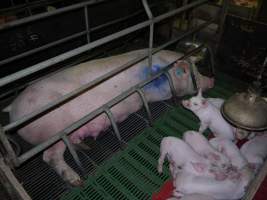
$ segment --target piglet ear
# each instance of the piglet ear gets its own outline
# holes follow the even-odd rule
[[[200,173],[204,173],[207,168],[207,164],[198,162],[191,162],[191,163],[193,167],[196,171],[196,172]]]
[[[200,97],[202,97],[202,90],[201,87],[198,91],[198,92],[197,96]]]

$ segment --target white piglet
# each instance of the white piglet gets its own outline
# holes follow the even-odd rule
[[[174,137],[166,137],[162,139],[160,147],[160,156],[158,160],[158,172],[162,174],[162,169],[165,158],[167,156],[169,162],[169,166],[172,177],[175,181],[177,174],[181,171],[185,171],[193,174],[197,176],[205,176],[214,178],[218,180],[222,180],[226,178],[219,170],[213,169],[209,160],[202,157],[198,154],[186,143],[182,140]]]
[[[216,200],[212,197],[207,195],[201,194],[187,194],[189,195],[184,195],[184,196],[180,198],[174,197],[169,198],[166,200]]]
[[[190,194],[198,193],[207,195],[212,197],[216,199],[221,199],[236,200],[242,198],[246,191],[246,189],[250,181],[253,177],[253,173],[249,167],[244,167],[240,172],[241,176],[236,180],[227,179],[220,181],[207,177],[200,176],[196,176],[187,172],[183,172],[179,173],[175,181],[174,185],[175,189],[172,196],[180,197],[185,195]]]
[[[198,132],[194,131],[186,131],[183,136],[184,141],[190,145],[195,151],[203,157],[208,159],[213,163],[217,165],[222,168],[228,168],[231,164],[230,160],[223,154],[218,151],[212,146],[211,146],[209,142],[203,135]]]
[[[227,156],[230,160],[233,166],[237,167],[237,169],[241,169],[247,165],[248,163],[246,159],[241,153],[238,147],[231,141],[227,139],[221,138],[213,138],[209,140],[209,143],[215,148],[223,154]]]
[[[240,150],[241,152],[248,161],[251,167],[252,167],[256,173],[263,163],[267,155],[267,136],[265,133],[264,135],[256,136],[252,139],[248,141],[244,144],[243,145]]]
[[[199,132],[202,133],[208,128],[212,131],[215,136],[215,137],[226,138],[232,140],[234,140],[234,131],[232,126],[228,123],[225,120],[217,107],[211,103],[206,99],[202,97],[202,93],[199,89],[198,95],[193,97],[188,100],[184,100],[182,101],[182,105],[186,108],[190,110],[196,115],[197,115],[200,120],[200,125]]]

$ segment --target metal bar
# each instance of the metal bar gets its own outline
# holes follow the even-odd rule
[[[94,4],[104,2],[108,0],[92,0],[85,2],[76,4],[66,7],[54,11],[38,14],[39,15],[34,15],[30,17],[20,19],[20,20],[13,21],[2,25],[1,27],[0,25],[0,30],[3,30],[9,28],[14,27],[27,23],[37,20],[39,20],[48,17],[64,13],[68,11],[76,10],[77,9],[81,8],[85,6],[93,5]]]
[[[75,122],[66,128],[50,138],[50,139],[42,143],[21,155],[17,158],[18,160],[17,164],[19,165],[20,164],[24,162],[33,156],[39,153],[53,144],[60,140],[63,135],[68,135],[82,126],[92,119],[104,112],[106,108],[109,108],[113,106],[118,103],[118,102],[123,100],[129,96],[134,93],[140,88],[149,83],[155,79],[159,77],[166,71],[173,67],[173,64],[178,61],[177,60],[172,63],[168,65],[165,69],[158,73],[152,76],[146,80],[130,88],[124,92],[120,95],[111,100],[97,109],[93,111],[79,120]],[[179,60],[185,59],[186,58],[202,49],[202,47],[197,47],[183,56],[178,59]]]
[[[85,174],[85,170],[81,162],[80,161],[80,160],[76,151],[73,146],[70,142],[67,136],[65,135],[63,135],[62,138],[63,141],[69,150],[69,151],[73,158],[75,162],[79,168],[82,173],[83,177]]]
[[[102,76],[87,84],[86,84],[74,91],[43,107],[28,115],[21,119],[16,121],[9,124],[4,127],[4,131],[9,131],[13,129],[21,127],[31,121],[47,113],[60,105],[61,105],[74,98],[78,95],[81,94],[86,91],[98,84],[119,73],[133,65],[143,60],[147,57],[147,54],[143,55],[145,56],[141,56],[135,59],[106,74]],[[159,47],[154,49],[152,53],[154,54],[155,53],[170,45],[175,43],[187,36],[207,26],[213,22],[213,20],[210,21],[205,23],[187,33],[186,33],[175,39],[174,39]]]
[[[10,160],[8,160],[9,164],[11,164],[15,166],[16,166],[18,162],[16,154],[13,149],[9,141],[8,140],[7,136],[6,136],[2,126],[1,125],[0,123],[0,141],[3,145],[5,148],[5,149],[7,152],[8,157],[6,157]]]
[[[149,29],[149,41],[148,56],[149,54],[148,60],[148,64],[151,70],[152,66],[152,53],[153,43],[154,27],[154,23],[152,19],[154,18],[149,6],[147,0],[142,0],[142,3],[144,7],[146,12],[149,19],[150,20],[152,20],[152,22],[149,27],[150,31]]]
[[[70,36],[68,36],[59,40],[52,42],[42,46],[36,48],[25,52],[9,58],[5,59],[1,61],[0,62],[0,66],[8,63],[13,61],[30,55],[41,51],[57,45],[68,41],[82,36],[86,34],[87,32],[85,31],[81,31],[83,32],[76,33]]]
[[[120,133],[117,125],[113,115],[109,108],[110,107],[106,107],[105,109],[104,107],[104,111],[107,115],[110,121],[112,126],[117,138],[120,142],[122,141]]]
[[[170,87],[172,95],[173,95],[174,104],[177,105],[177,102],[175,89],[172,78],[171,77],[171,76],[168,71],[164,73],[167,78],[169,82]]]
[[[90,43],[90,33],[89,26],[88,11],[88,7],[86,6],[84,7],[85,11],[84,9],[85,17],[85,22],[87,34],[87,42]]]
[[[32,54],[46,49],[57,45],[68,41],[69,40],[79,37],[85,34],[86,34],[86,32],[84,30],[83,32],[77,33],[67,37],[61,39],[56,41],[57,42],[52,42],[43,46],[31,50],[15,56],[0,61],[0,66],[24,57],[28,56]],[[141,11],[138,11],[132,14],[133,15],[126,16],[126,17],[111,21],[92,28],[90,29],[88,17],[88,7],[86,5],[85,14],[87,17],[85,17],[85,19],[87,35],[87,41],[90,41],[90,32],[93,32],[102,28],[113,25],[114,24],[128,19],[137,15],[141,13]]]
[[[0,82],[0,87],[1,87],[19,79],[46,68],[63,61],[71,57],[78,55],[91,49],[111,41],[112,40],[119,38],[133,32],[146,27],[152,23],[154,22],[155,23],[172,16],[180,13],[186,10],[194,7],[200,5],[209,0],[199,0],[195,2],[190,4],[189,4],[182,8],[179,8],[173,11],[171,11],[167,13],[154,18],[153,20],[149,20],[130,27],[123,30],[110,35],[86,45],[77,48],[71,51],[62,54],[53,58],[47,60],[15,73],[1,79]]]
[[[1,181],[3,185],[7,187],[8,192],[10,192],[13,200],[32,200],[30,196],[27,193],[14,175],[10,168],[11,167],[8,167],[4,161],[3,157],[0,154],[0,183]]]
[[[149,125],[150,126],[152,126],[153,121],[152,116],[148,103],[144,94],[143,90],[139,88],[138,90],[137,88],[137,91],[142,101],[146,111],[148,119]]]
[[[267,160],[266,160],[260,170],[252,181],[249,185],[249,186],[244,197],[243,196],[242,200],[251,200],[253,199],[261,184],[267,176]]]
[[[218,33],[219,31],[218,35],[218,39],[215,47],[215,54],[217,54],[220,42],[221,42],[222,37],[224,29],[224,25],[225,21],[229,6],[229,0],[224,0],[223,3],[221,11],[222,13],[220,19],[219,27],[217,28],[219,28]]]

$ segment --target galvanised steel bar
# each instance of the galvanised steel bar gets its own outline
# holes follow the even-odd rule
[[[88,12],[88,8],[86,5],[84,8],[85,19],[85,23],[87,34],[87,43],[90,43],[90,31],[91,33],[89,26]]]
[[[10,166],[7,166],[1,154],[0,155],[0,184],[4,184],[2,185],[5,186],[11,194],[13,200],[32,200],[16,177],[15,177],[13,172],[11,171]],[[5,198],[2,195],[1,194],[1,199]]]
[[[5,148],[6,152],[8,156],[6,158],[8,162],[8,164],[11,164],[16,166],[17,164],[17,158],[16,154],[13,149],[9,141],[8,140],[7,136],[6,136],[2,126],[1,125],[0,123],[0,143],[2,143],[2,144]]]
[[[67,147],[75,162],[79,168],[82,173],[83,176],[85,176],[85,170],[81,162],[75,149],[74,148],[72,143],[71,143],[66,135],[64,135],[63,134],[62,139],[64,143]]]
[[[148,64],[151,69],[152,69],[152,53],[153,43],[154,27],[154,23],[152,19],[154,18],[149,6],[147,0],[142,0],[142,3],[144,7],[146,12],[149,19],[150,20],[152,20],[152,22],[149,27],[150,27],[149,34],[149,40],[148,57]]]
[[[167,13],[154,18],[154,19],[146,21],[130,27],[123,30],[110,35],[86,45],[77,48],[71,51],[65,53],[37,64],[13,74],[3,78],[0,81],[0,87],[1,87],[31,74],[51,66],[51,65],[56,64],[65,60],[71,57],[78,55],[96,47],[111,41],[112,40],[119,38],[135,31],[139,30],[148,26],[152,23],[155,23],[167,18],[175,15],[199,5],[200,5],[208,1],[209,0],[198,0],[193,3],[189,4],[184,7],[176,9]]]
[[[0,66],[11,62],[15,60],[20,59],[22,58],[30,55],[41,51],[52,47],[68,41],[82,36],[86,34],[88,32],[84,31],[81,31],[83,32],[76,33],[70,36],[68,36],[59,40],[47,44],[36,48],[25,52],[9,58],[5,59],[1,61],[0,62]]]
[[[167,66],[164,70],[162,70],[158,73],[152,76],[146,80],[130,88],[121,94],[100,107],[82,118],[58,133],[50,138],[50,139],[42,143],[21,155],[17,158],[16,166],[20,166],[19,165],[35,155],[39,153],[53,144],[60,140],[63,135],[68,135],[79,128],[85,124],[89,121],[102,113],[106,112],[106,109],[111,107],[118,103],[137,91],[140,88],[149,83],[155,79],[159,77],[171,68],[172,68],[174,63],[178,61],[176,59],[176,61]],[[185,59],[186,58],[202,49],[202,46],[196,48],[189,52],[185,55],[178,59],[179,60]]]
[[[9,58],[3,59],[5,60],[0,61],[0,66],[11,62],[16,60],[30,55],[46,49],[60,44],[68,41],[82,36],[83,35],[87,34],[87,41],[90,41],[90,32],[93,32],[106,27],[128,19],[133,17],[143,12],[143,10],[140,10],[128,16],[118,19],[108,22],[92,28],[90,29],[88,17],[88,8],[86,5],[85,10],[85,15],[87,15],[87,17],[85,17],[86,28],[85,28],[87,32],[83,31],[61,39],[47,44],[34,49],[30,50]],[[153,7],[157,5],[158,4],[154,4],[150,7]]]
[[[167,78],[170,86],[171,92],[174,98],[173,99],[175,105],[177,105],[177,99],[175,97],[175,88],[173,82],[173,81],[169,72],[167,70],[164,74]]]
[[[0,30],[3,30],[11,27],[15,27],[23,24],[38,20],[52,16],[64,13],[70,11],[82,8],[85,6],[93,5],[94,4],[104,2],[108,0],[91,0],[89,1],[80,3],[72,5],[67,7],[61,8],[57,10],[44,13],[43,13],[29,17],[7,23],[0,26]]]
[[[218,35],[218,39],[215,47],[215,54],[217,54],[220,42],[221,42],[222,37],[224,29],[224,25],[227,13],[228,13],[229,4],[230,4],[229,0],[223,0],[223,6],[222,4],[221,14],[219,28],[218,33],[219,31]]]
[[[112,113],[109,108],[111,107],[106,106],[108,107],[104,108],[104,111],[107,115],[110,121],[116,136],[119,141],[122,141],[120,133],[114,117]]]
[[[139,88],[138,90],[137,88],[137,93],[138,93],[142,101],[145,108],[147,114],[148,120],[149,125],[152,126],[153,121],[152,116],[148,103],[144,94],[143,90]]]
[[[121,72],[133,65],[145,59],[149,55],[145,54],[144,56],[141,56],[135,59],[108,73],[100,77],[89,83],[84,85],[76,90],[66,95],[51,103],[32,113],[20,119],[5,126],[4,129],[5,132],[10,130],[17,129],[39,117],[47,113],[60,105],[64,104],[65,103],[79,95],[85,92],[96,85]],[[160,46],[161,47],[155,48],[152,52],[153,54],[174,43],[195,32],[207,26],[213,22],[213,20],[210,21],[205,23],[196,28],[189,32],[184,34],[177,38],[170,41],[165,44]]]

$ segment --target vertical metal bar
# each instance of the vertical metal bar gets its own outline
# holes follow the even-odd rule
[[[2,126],[0,124],[0,140],[3,145],[5,148],[7,152],[8,158],[9,160],[7,161],[11,163],[8,164],[11,164],[15,166],[18,166],[18,162],[17,157],[11,145],[6,136]]]
[[[152,126],[153,118],[152,120],[152,115],[147,101],[143,91],[142,89],[137,89],[137,91],[141,98],[147,114],[149,125]]]
[[[84,9],[85,17],[85,21],[87,36],[87,42],[90,43],[90,30],[89,26],[88,11],[88,7],[86,4],[84,7],[85,11]]]
[[[83,177],[85,174],[85,170],[82,165],[82,163],[81,163],[77,153],[73,146],[70,142],[67,136],[65,135],[63,135],[62,138],[63,141],[69,150],[75,162],[79,168],[82,173]]]
[[[218,29],[219,29],[218,32],[218,38],[215,48],[215,54],[219,53],[218,52],[219,45],[221,41],[224,29],[224,25],[228,9],[229,5],[229,0],[224,0],[223,3],[222,9],[221,12],[222,12],[221,14],[220,21]]]
[[[165,74],[164,75],[167,77],[170,87],[173,98],[174,104],[177,105],[178,104],[176,96],[176,93],[172,78],[171,77],[171,76],[168,71],[163,73]]]
[[[107,115],[111,123],[117,138],[118,138],[119,141],[122,142],[121,136],[117,125],[116,123],[113,115],[109,108],[106,107],[104,110],[104,111]]]
[[[5,186],[7,190],[10,194],[13,200],[32,200],[30,196],[27,193],[14,175],[10,168],[8,167],[4,161],[3,157],[0,154],[0,183],[2,183],[4,187]]]
[[[148,51],[149,51],[148,55],[149,55],[148,59],[149,63],[149,67],[152,68],[152,53],[153,43],[154,27],[153,15],[147,2],[147,0],[142,0],[143,5],[147,14],[149,19],[150,19],[150,23],[149,28],[150,26],[149,39],[149,47]]]

